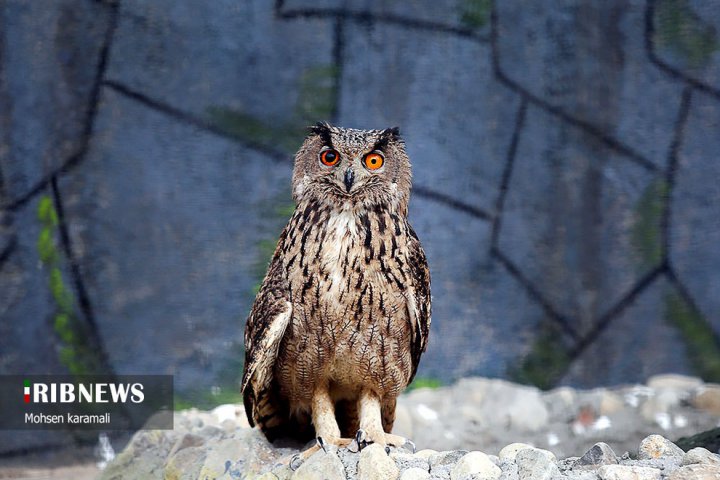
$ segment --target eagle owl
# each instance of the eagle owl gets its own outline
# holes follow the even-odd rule
[[[271,441],[281,436],[305,440],[315,437],[320,444],[348,445],[352,439],[362,442],[400,446],[407,440],[392,434],[397,397],[415,376],[421,354],[426,348],[431,318],[430,278],[425,253],[407,218],[411,181],[411,165],[397,128],[381,130],[355,130],[320,123],[313,127],[295,157],[292,186],[295,211],[281,234],[265,278],[255,300],[245,330],[246,356],[242,384],[246,414],[251,425],[257,425]]]

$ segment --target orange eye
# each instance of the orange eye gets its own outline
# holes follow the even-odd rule
[[[332,149],[323,151],[320,155],[320,159],[323,164],[327,166],[333,166],[337,164],[339,160],[339,156],[338,152]]]
[[[371,170],[375,170],[380,168],[384,163],[384,159],[382,155],[378,153],[368,153],[364,158],[364,162],[366,167]]]

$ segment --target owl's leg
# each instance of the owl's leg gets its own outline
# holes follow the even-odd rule
[[[315,392],[312,399],[311,413],[312,419],[316,434],[316,444],[301,452],[293,457],[290,462],[291,469],[295,470],[302,462],[310,457],[321,449],[327,452],[328,445],[334,445],[338,447],[346,447],[355,439],[341,438],[341,433],[335,415],[335,411],[334,404],[330,396],[327,388],[320,387]]]
[[[414,445],[407,438],[384,432],[381,411],[381,403],[378,397],[373,393],[369,391],[363,391],[359,400],[360,422],[360,429],[356,436],[357,441],[359,445],[370,443],[377,443],[387,448],[389,446],[402,447],[408,445],[412,446],[414,451]]]

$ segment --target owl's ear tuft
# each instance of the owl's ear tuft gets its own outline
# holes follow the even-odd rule
[[[392,127],[381,131],[375,146],[375,149],[382,150],[386,147],[389,142],[392,141],[398,143],[402,143],[402,138],[400,137],[399,128],[397,127]]]
[[[400,134],[399,127],[395,126],[395,127],[388,128],[383,131],[383,135],[387,135],[396,138],[396,139],[400,137]]]
[[[310,132],[320,137],[325,145],[332,148],[331,135],[331,125],[326,122],[318,122],[314,125],[308,127]]]

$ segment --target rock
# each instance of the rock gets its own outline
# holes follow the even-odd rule
[[[400,476],[399,480],[428,480],[431,478],[429,472],[417,467],[413,467],[406,470],[404,470]]]
[[[501,461],[515,461],[517,453],[525,449],[530,449],[534,448],[533,446],[525,443],[511,443],[500,450],[499,457]]]
[[[543,401],[539,389],[531,387],[514,385],[509,382],[500,380],[492,380],[489,384],[481,405],[482,409],[487,413],[485,419],[489,428],[507,428],[508,424],[519,431],[532,432],[538,431],[546,425],[549,419],[548,409]]]
[[[519,480],[518,465],[512,461],[502,461],[500,465],[502,472],[500,480]]]
[[[480,480],[494,480],[499,478],[502,472],[500,468],[492,462],[492,461],[486,454],[476,451],[468,453],[462,457],[452,469],[450,473],[451,480],[463,480],[467,479]]]
[[[559,470],[555,462],[555,456],[550,451],[534,448],[521,450],[517,454],[515,460],[518,466],[518,473],[520,478],[524,480],[543,480],[557,478],[561,475]]]
[[[335,452],[331,451],[327,452],[320,450],[304,462],[300,466],[294,473],[291,478],[293,480],[345,480],[346,476],[342,463]]]
[[[667,480],[720,480],[720,466],[705,464],[695,464],[683,466],[671,473],[667,478]]]
[[[606,465],[599,468],[597,472],[601,479],[602,480],[660,480],[661,476],[660,470],[655,468],[637,466],[615,465]]]
[[[720,385],[714,384],[705,384],[700,390],[692,401],[693,406],[700,409],[715,415],[720,415]]]
[[[201,445],[206,441],[202,436],[190,433],[186,433],[175,442],[168,455],[169,458],[173,457],[176,453],[185,448],[190,447]]]
[[[697,447],[690,450],[684,454],[681,464],[684,466],[694,464],[706,464],[720,466],[720,456],[711,452],[703,447]]]
[[[399,469],[402,471],[412,468],[419,468],[425,471],[429,471],[429,463],[427,457],[422,457],[417,454],[410,454],[397,451],[392,451],[389,457],[394,460]]]
[[[542,395],[548,410],[551,417],[566,421],[571,420],[576,415],[575,408],[577,401],[577,394],[575,390],[569,387],[558,387]]]
[[[598,408],[598,413],[601,415],[610,415],[620,411],[624,408],[625,405],[623,399],[617,394],[610,391],[604,390],[600,396],[600,400]]]
[[[602,442],[597,443],[590,449],[579,459],[575,462],[574,466],[582,467],[593,466],[598,467],[604,465],[617,464],[618,462],[616,455],[610,446]]]
[[[424,449],[415,453],[415,456],[428,459],[432,457],[434,455],[438,453],[438,451],[437,450],[429,449]]]
[[[458,450],[456,451],[439,452],[429,457],[428,459],[430,467],[430,473],[433,478],[450,478],[450,472],[455,465],[462,457],[468,453],[466,450]]]
[[[387,454],[384,447],[378,444],[372,444],[362,450],[358,466],[358,480],[389,479],[387,480],[397,479],[399,475],[399,470],[395,463]]]
[[[164,480],[194,480],[199,477],[200,470],[205,460],[206,454],[205,449],[195,446],[184,448],[169,458],[164,470],[163,475]]]
[[[646,383],[647,386],[653,389],[670,389],[687,391],[691,391],[704,384],[700,378],[676,374],[662,374],[649,377]]]
[[[685,452],[672,442],[660,435],[650,435],[641,441],[639,449],[638,458],[642,460],[645,459],[657,459],[667,457],[674,457],[681,458],[684,456]]]
[[[200,471],[200,478],[215,478],[220,476],[228,470],[228,465],[231,465],[243,458],[243,454],[248,453],[242,448],[243,446],[235,439],[224,439],[212,445],[212,449],[210,449]]]

